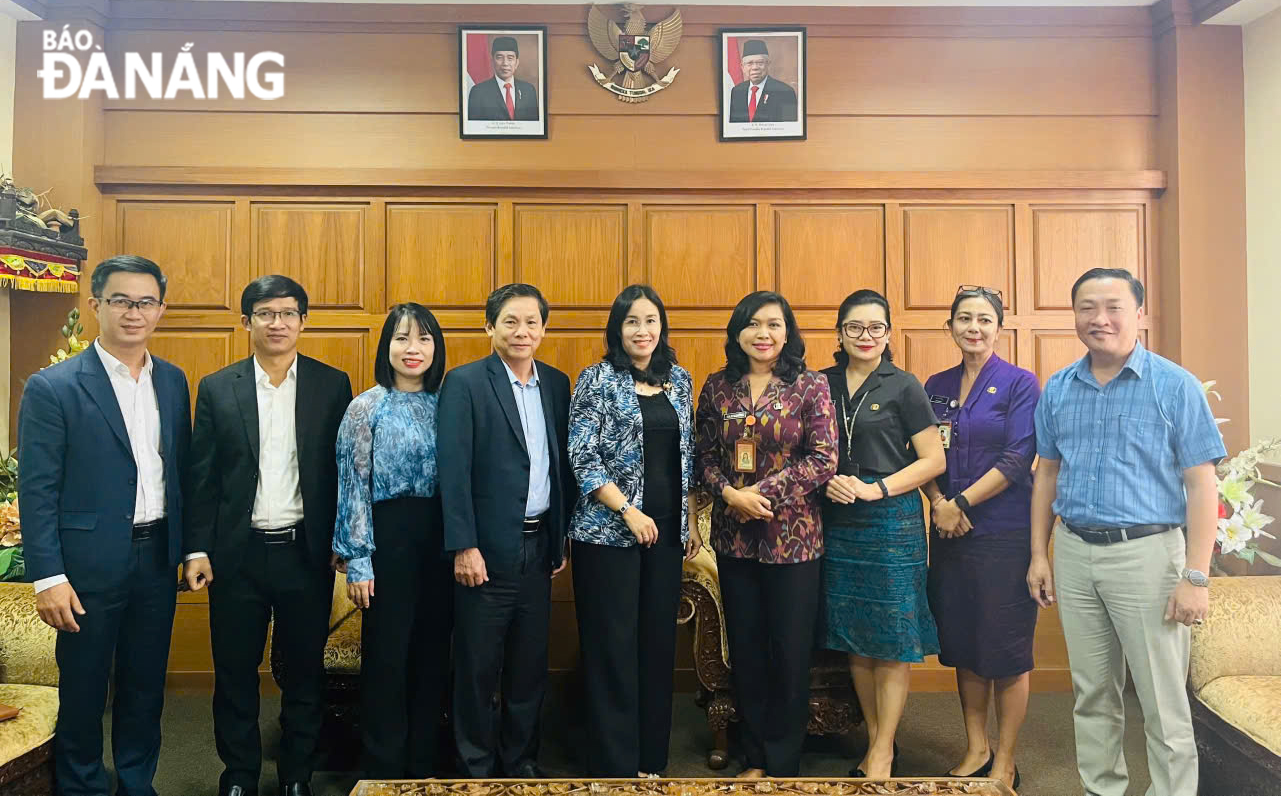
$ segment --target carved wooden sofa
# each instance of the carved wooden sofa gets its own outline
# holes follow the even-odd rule
[[[1204,625],[1193,629],[1188,688],[1200,761],[1199,796],[1275,796],[1281,792],[1281,576],[1212,577],[1209,614]]]
[[[0,636],[0,703],[21,708],[21,713],[14,719],[0,723],[0,796],[48,796],[54,789],[53,737],[58,708],[58,672],[55,657],[56,631],[41,621],[36,612],[33,586],[28,583],[0,583],[0,624],[4,629]]]
[[[730,673],[731,665],[725,634],[723,609],[715,556],[708,547],[684,567],[678,624],[693,622],[695,673],[701,685],[697,703],[706,710],[708,724],[714,736],[714,745],[707,755],[708,767],[716,771],[725,768],[729,758],[728,728],[737,719]],[[845,654],[827,650],[815,651],[811,668],[808,733],[812,735],[843,735],[863,721],[854,691]],[[698,519],[703,539],[709,539],[710,511],[702,510]]]

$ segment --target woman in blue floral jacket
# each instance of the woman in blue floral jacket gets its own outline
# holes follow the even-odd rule
[[[669,345],[667,317],[659,295],[647,285],[626,287],[613,303],[606,328],[607,351],[603,361],[584,370],[577,381],[570,407],[569,457],[580,492],[570,523],[569,537],[573,540],[573,574],[589,735],[587,770],[592,777],[652,776],[666,769],[671,720],[672,679],[682,559],[692,558],[701,547],[690,494],[694,460],[692,380]]]

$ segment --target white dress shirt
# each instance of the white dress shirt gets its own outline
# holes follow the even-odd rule
[[[257,396],[259,436],[259,476],[251,520],[252,528],[274,529],[292,525],[303,519],[303,503],[300,489],[296,430],[297,356],[280,386],[272,386],[268,374],[261,368],[256,357],[253,361]]]
[[[164,518],[166,514],[164,463],[160,450],[161,441],[159,408],[152,378],[153,363],[149,353],[144,353],[144,363],[137,380],[133,377],[128,366],[106,351],[96,339],[93,348],[105,368],[121,413],[137,469],[135,507],[133,515],[133,524],[144,524]],[[65,573],[38,580],[33,585],[37,593],[57,584],[68,582]]]
[[[255,355],[253,363],[258,412],[259,446],[259,475],[251,518],[251,528],[274,529],[289,526],[303,519],[303,503],[299,484],[296,430],[297,356],[280,386],[272,386],[269,375],[262,369]],[[207,556],[207,550],[186,554],[184,561]]]

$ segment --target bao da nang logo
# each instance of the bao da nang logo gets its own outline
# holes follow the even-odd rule
[[[88,30],[72,31],[66,26],[61,30],[43,30],[43,66],[35,73],[43,82],[43,97],[47,99],[88,98],[97,90],[110,99],[148,97],[156,100],[173,99],[186,92],[193,99],[217,99],[224,89],[232,98],[243,99],[248,94],[259,99],[273,100],[284,95],[284,55],[270,50],[248,56],[242,52],[231,53],[230,60],[221,52],[207,52],[203,65],[199,65],[191,51],[195,43],[187,42],[177,54],[125,52],[121,76],[115,75],[105,53]],[[83,53],[88,53],[87,63],[81,64]]]

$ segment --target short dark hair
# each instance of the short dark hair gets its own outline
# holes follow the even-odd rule
[[[751,370],[748,358],[738,341],[739,335],[748,325],[752,318],[762,307],[772,304],[778,304],[784,317],[787,339],[773,369],[775,375],[790,385],[806,370],[805,355],[805,344],[789,303],[781,294],[771,291],[758,291],[745,296],[735,307],[727,324],[726,331],[727,337],[725,345],[726,361],[725,372],[730,382],[736,382]]]
[[[500,287],[491,292],[486,302],[485,311],[485,319],[488,326],[495,326],[502,308],[509,300],[525,297],[536,298],[543,323],[546,324],[549,316],[549,306],[542,294],[535,286],[524,283],[511,283]]]
[[[296,298],[300,314],[306,316],[308,311],[308,295],[299,283],[284,275],[274,274],[260,277],[249,283],[242,292],[240,304],[242,315],[247,317],[252,315],[254,306],[260,302],[278,298]]]
[[[1084,273],[1076,280],[1071,289],[1071,301],[1074,306],[1079,287],[1085,282],[1094,279],[1119,279],[1127,282],[1139,308],[1144,305],[1145,289],[1141,282],[1126,269],[1116,268],[1105,268],[1099,267],[1090,269]]]
[[[156,263],[143,257],[135,255],[118,255],[102,261],[94,269],[91,280],[91,296],[102,300],[106,284],[110,276],[116,273],[131,273],[151,275],[158,284],[160,301],[164,300],[167,288],[167,279]]]
[[[383,325],[376,353],[374,368],[374,380],[387,390],[394,389],[395,375],[390,360],[390,343],[402,319],[409,318],[420,332],[425,332],[433,338],[434,350],[432,362],[424,375],[423,390],[433,393],[439,389],[446,368],[446,347],[443,331],[433,313],[426,307],[417,303],[407,302],[396,304],[391,308]]]
[[[842,302],[838,310],[835,327],[838,333],[838,346],[833,355],[834,360],[837,365],[843,368],[847,367],[849,362],[849,356],[840,341],[842,321],[846,314],[855,307],[866,305],[873,305],[880,306],[883,310],[886,318],[887,334],[892,327],[891,313],[890,306],[886,298],[879,292],[869,289],[861,289],[847,296]],[[892,361],[892,354],[888,341],[882,355],[885,360]]]
[[[634,284],[623,289],[614,301],[609,314],[605,331],[607,350],[602,359],[608,362],[618,371],[630,371],[634,380],[659,387],[670,378],[671,368],[677,361],[676,353],[669,343],[668,319],[663,302],[655,290],[650,285]],[[637,370],[632,364],[631,359],[624,349],[622,341],[621,327],[633,304],[641,298],[651,301],[657,307],[660,323],[660,335],[646,371]]]
[[[954,298],[950,308],[949,320],[954,319],[958,308],[961,302],[968,299],[979,298],[986,300],[992,308],[999,326],[1003,326],[1004,312],[1003,303],[995,293],[985,290],[971,290],[959,291]]]

